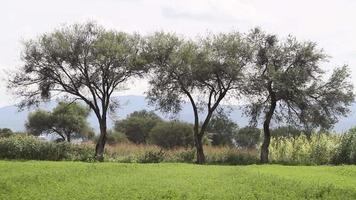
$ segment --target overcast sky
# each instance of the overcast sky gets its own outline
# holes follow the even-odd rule
[[[0,106],[10,105],[17,101],[6,90],[4,81],[5,75],[4,70],[10,70],[21,65],[20,57],[21,49],[21,41],[36,37],[42,33],[51,31],[62,24],[69,24],[93,20],[106,27],[129,32],[139,32],[144,34],[162,30],[174,32],[192,37],[210,32],[230,31],[235,30],[244,32],[256,26],[260,27],[269,32],[278,34],[282,37],[291,34],[302,40],[309,40],[317,42],[331,57],[330,63],[325,65],[329,71],[332,66],[349,65],[353,72],[353,80],[356,85],[356,0],[350,0],[227,0],[106,0],[59,0],[55,1],[41,0],[1,0],[0,11],[0,74]],[[146,87],[145,83],[138,83],[133,87],[124,94],[142,94]]]

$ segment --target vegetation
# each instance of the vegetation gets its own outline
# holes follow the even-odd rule
[[[59,102],[56,108],[51,112],[43,110],[38,110],[29,114],[28,119],[26,124],[27,132],[36,136],[43,135],[54,134],[61,137],[59,138],[63,141],[71,142],[71,138],[91,139],[94,135],[94,133],[87,122],[87,118],[90,113],[88,108],[84,106],[74,102],[70,103],[63,102]]]
[[[333,163],[336,164],[356,164],[356,128],[351,128],[348,133],[343,135],[341,139],[341,143],[339,144],[335,155],[333,159]]]
[[[185,123],[178,121],[172,121],[170,122],[160,122],[150,131],[149,135],[149,139],[150,143],[164,148],[190,147],[194,145],[192,126],[191,124]]]
[[[39,199],[59,199],[63,200],[68,199],[108,199],[356,199],[356,168],[351,166],[342,166],[338,167],[322,166],[315,167],[266,165],[236,166],[202,166],[186,164],[141,164],[93,163],[67,162],[31,162],[0,161],[0,169],[2,173],[0,181],[0,199],[16,200]]]
[[[36,39],[25,42],[23,56],[23,66],[10,79],[8,87],[22,99],[20,107],[35,105],[56,95],[73,101],[81,100],[92,110],[98,119],[100,134],[96,139],[95,158],[100,161],[104,161],[105,145],[109,136],[112,144],[126,139],[137,144],[153,143],[165,148],[172,148],[178,146],[187,146],[194,142],[196,152],[195,156],[197,164],[204,164],[207,159],[204,153],[204,140],[208,138],[213,145],[228,145],[232,148],[236,146],[240,148],[255,148],[260,139],[257,129],[258,122],[263,120],[263,141],[259,150],[261,163],[268,163],[271,138],[283,143],[286,138],[286,147],[289,140],[300,140],[305,145],[314,139],[306,140],[302,138],[299,129],[310,137],[313,130],[324,132],[332,128],[340,116],[346,116],[349,112],[348,108],[354,100],[353,86],[350,81],[350,73],[347,66],[335,68],[328,78],[322,66],[328,56],[312,42],[300,42],[291,35],[280,41],[276,35],[266,33],[257,28],[246,34],[235,32],[212,34],[194,40],[172,34],[161,32],[145,37],[105,29],[93,23],[86,23],[63,27],[42,35]],[[118,108],[118,99],[113,98],[114,92],[125,88],[123,84],[132,77],[146,77],[149,81],[148,100],[164,113],[177,114],[181,109],[182,103],[187,102],[191,103],[194,120],[192,141],[187,141],[189,137],[188,130],[184,125],[171,122],[164,122],[152,112],[140,111],[133,113],[126,119],[117,121],[114,130],[108,136],[107,116]],[[41,110],[29,117],[28,129],[36,135],[55,132],[69,142],[72,134],[82,135],[84,124],[75,117],[66,114],[78,109],[65,110],[65,105],[50,114]],[[224,116],[225,112],[219,105],[228,99],[247,100],[245,114],[251,118],[251,126],[238,131],[238,126]],[[343,142],[337,152],[342,155],[353,150],[347,142]],[[270,126],[272,121],[288,126],[286,135],[286,128],[280,127],[271,133]],[[311,163],[330,163],[330,156],[316,160],[311,159]],[[349,160],[345,157],[339,161],[335,158],[335,162],[353,162],[353,152]],[[147,158],[164,155],[148,153]],[[343,140],[353,140],[353,136],[348,135]],[[310,148],[322,149],[319,143]],[[299,146],[291,145],[298,151]]]
[[[356,145],[354,136],[356,132],[352,128],[347,134],[340,136],[330,134],[314,133],[309,137],[302,135],[295,137],[284,137],[272,138],[270,149],[270,162],[277,164],[299,165],[348,164],[356,164],[355,153]],[[12,136],[0,138],[0,159],[48,160],[64,160],[91,161],[93,157],[90,152],[94,150],[94,144],[90,142],[79,144],[62,143],[43,141],[33,136],[29,136],[22,134],[17,134]],[[135,163],[177,162],[193,163],[196,158],[196,152],[191,147],[177,146],[169,149],[160,147],[155,145],[140,145],[129,143],[123,139],[124,142],[108,143],[111,144],[105,151],[106,161],[112,162]],[[206,154],[206,163],[211,164],[245,165],[259,163],[258,158],[259,150],[254,148],[240,148],[224,146],[207,146],[204,147]],[[183,123],[173,124],[176,122],[164,122],[169,126],[185,127]],[[186,128],[192,135],[192,130],[190,124]],[[171,141],[168,136],[166,141],[164,136],[161,140],[163,142]],[[167,132],[168,129],[164,128],[163,131]],[[187,142],[192,142],[192,140],[184,140]],[[181,141],[178,139],[173,141]],[[173,130],[178,130],[174,127]]]
[[[140,75],[142,71],[141,64],[141,60],[138,56],[140,40],[137,36],[115,31],[108,31],[98,25],[91,23],[87,23],[63,27],[52,32],[41,35],[39,38],[25,42],[23,54],[23,60],[24,64],[20,70],[11,78],[8,86],[14,93],[22,99],[20,106],[30,106],[37,104],[41,101],[50,99],[52,96],[65,95],[67,99],[76,100],[80,100],[87,104],[97,117],[100,127],[100,136],[97,142],[95,153],[95,157],[99,160],[103,160],[104,149],[106,141],[107,129],[107,117],[109,110],[113,111],[118,104],[112,96],[113,92],[122,89],[124,83],[132,76]]]
[[[77,145],[64,142],[59,143],[55,142],[49,142],[40,140],[33,136],[29,136],[21,134],[18,134],[13,136],[5,138],[0,138],[0,159],[40,160],[50,160],[54,161],[63,160],[89,161],[93,159],[92,151],[94,150],[90,146],[82,145]]]
[[[326,80],[325,73],[320,65],[326,60],[327,55],[317,48],[316,44],[311,42],[298,42],[295,37],[290,36],[284,40],[279,41],[276,35],[267,34],[259,29],[254,29],[249,36],[251,42],[254,49],[254,61],[251,74],[246,83],[246,93],[251,102],[247,110],[247,114],[251,116],[251,122],[256,123],[263,114],[263,129],[264,137],[261,149],[261,154],[260,158],[262,163],[268,163],[269,148],[271,136],[270,129],[270,124],[273,119],[278,122],[287,123],[291,125],[303,125],[308,131],[314,128],[329,129],[338,121],[338,116],[345,116],[349,112],[348,108],[354,100],[353,86],[350,80],[350,72],[346,66],[335,69],[329,79]]]
[[[261,138],[261,130],[255,127],[251,127],[247,126],[248,127],[241,128],[238,132],[236,136],[234,138],[236,145],[237,146],[241,148],[257,148],[257,146],[260,142]]]
[[[0,138],[3,137],[8,137],[14,134],[12,130],[8,128],[0,128]]]
[[[149,112],[145,110],[140,110],[142,111],[136,111],[127,116],[127,118],[122,120],[116,121],[114,130],[118,132],[124,133],[129,141],[130,141],[137,144],[146,144],[149,136],[148,135],[152,129],[153,128],[155,127],[157,123],[162,122],[162,119],[152,111]]]
[[[207,129],[209,139],[211,140],[211,144],[215,146],[233,146],[234,144],[234,138],[235,140],[237,133],[238,135],[238,125],[231,120],[227,115],[223,113],[218,113],[220,114],[215,114],[211,119]]]
[[[203,149],[203,139],[207,130],[211,118],[222,100],[227,96],[228,92],[233,92],[237,95],[244,82],[244,76],[243,72],[247,65],[251,56],[248,45],[242,35],[237,33],[219,34],[204,38],[197,42],[185,39],[172,34],[158,33],[148,38],[146,47],[147,61],[152,71],[150,79],[150,89],[148,93],[148,99],[162,111],[176,113],[180,110],[184,98],[188,98],[192,107],[194,118],[194,125],[193,129],[195,146],[197,151],[197,163],[201,164],[205,162],[205,157]],[[199,110],[205,110],[207,114],[203,116],[199,114]]]

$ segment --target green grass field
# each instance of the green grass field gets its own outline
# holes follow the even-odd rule
[[[24,161],[0,161],[0,200],[15,199],[28,199],[32,200],[43,199],[49,200],[62,199],[99,199],[103,200],[110,199],[344,199],[356,199],[356,166],[342,166],[338,167],[326,166],[286,166],[272,165],[260,166],[256,165],[246,166],[202,166],[190,164],[127,164],[105,163],[58,162]]]

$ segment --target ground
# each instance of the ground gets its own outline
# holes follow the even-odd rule
[[[217,166],[207,165],[203,166],[190,164],[134,164],[63,162],[28,161],[0,161],[0,200],[13,200],[27,199],[31,200],[46,199],[52,200],[61,199],[98,199],[102,200],[115,199],[249,199],[356,199],[356,166],[290,166],[268,165],[232,166]]]

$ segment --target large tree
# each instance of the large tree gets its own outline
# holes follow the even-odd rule
[[[112,97],[113,93],[122,88],[122,84],[126,82],[132,76],[137,75],[141,73],[139,54],[140,53],[139,46],[140,40],[138,36],[114,31],[109,31],[93,23],[86,23],[67,26],[45,34],[36,39],[25,42],[22,59],[24,64],[14,77],[9,81],[9,88],[17,95],[22,98],[21,106],[29,106],[37,104],[41,101],[50,99],[53,96],[61,96],[73,100],[80,100],[86,103],[94,112],[98,120],[100,127],[100,136],[97,143],[95,155],[98,160],[103,160],[103,155],[107,132],[107,117],[110,110],[115,108],[117,104]]]
[[[53,134],[58,136],[64,141],[71,142],[71,138],[79,138],[88,139],[94,136],[93,132],[88,123],[86,118],[90,115],[90,110],[86,107],[77,103],[72,103],[60,102],[53,110],[52,112],[43,110],[38,110],[33,112],[29,114],[28,119],[26,123],[26,128],[29,133],[37,136],[42,135],[46,135]]]
[[[272,120],[296,126],[304,126],[305,130],[310,130],[314,128],[329,129],[337,122],[339,116],[344,116],[349,112],[348,108],[354,99],[353,88],[349,78],[350,74],[347,67],[335,68],[330,77],[326,77],[325,71],[322,66],[327,57],[323,51],[317,48],[316,44],[312,42],[299,42],[294,37],[290,36],[283,40],[279,41],[275,35],[267,34],[259,29],[255,29],[249,34],[249,39],[254,48],[254,64],[251,70],[250,80],[246,87],[246,92],[250,98],[251,103],[248,107],[247,113],[252,117],[252,121],[255,122],[262,118],[263,124],[264,139],[261,149],[261,163],[268,163],[268,150],[271,136],[270,129],[270,125]]]
[[[150,79],[150,89],[148,93],[148,98],[151,102],[156,104],[162,111],[176,113],[180,111],[183,102],[190,102],[194,115],[194,126],[193,130],[196,150],[197,150],[197,163],[201,164],[205,162],[205,158],[202,140],[208,126],[209,121],[221,102],[227,95],[231,91],[236,91],[237,94],[243,82],[244,74],[244,69],[250,61],[250,55],[249,48],[246,42],[239,33],[235,33],[212,35],[197,41],[192,41],[172,34],[158,33],[147,39],[146,48],[147,59],[152,71]]]

